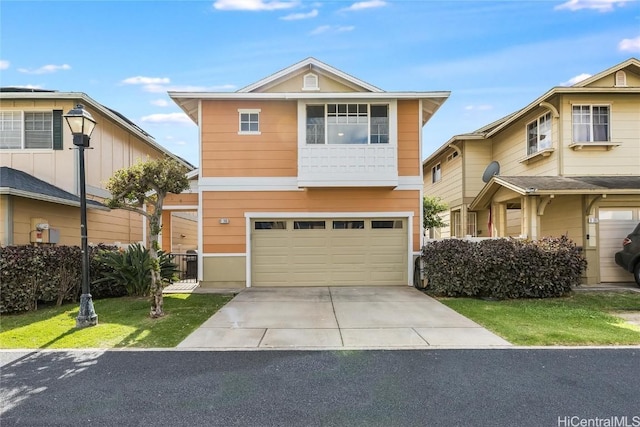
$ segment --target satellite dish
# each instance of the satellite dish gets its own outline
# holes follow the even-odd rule
[[[494,175],[495,176],[499,175],[500,169],[500,164],[496,161],[492,161],[486,168],[482,176],[482,178],[483,182],[488,183],[491,179]]]

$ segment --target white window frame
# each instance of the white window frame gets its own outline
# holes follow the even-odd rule
[[[53,111],[49,110],[35,110],[31,111],[15,110],[0,111],[0,128],[0,132],[3,132],[4,114],[12,114],[19,113],[20,117],[19,121],[20,125],[20,147],[10,147],[4,148],[0,147],[0,151],[19,150],[25,151],[34,150],[41,153],[44,150],[54,150],[53,141],[54,137],[53,132]],[[50,145],[47,147],[37,148],[29,147],[25,147],[27,142],[26,133],[26,114],[33,114],[36,113],[40,113],[49,114],[51,126],[49,130],[50,134]]]
[[[260,126],[260,117],[261,109],[238,109],[238,135],[261,135]],[[258,131],[242,131],[242,123],[247,123],[251,124],[252,122],[249,117],[249,121],[243,121],[242,118],[243,114],[247,114],[249,115],[253,114],[257,114],[258,118],[257,119]]]
[[[572,104],[571,108],[572,114],[572,141],[575,143],[611,142],[611,104]],[[607,135],[605,140],[598,140],[594,139],[594,125],[594,108],[607,108]],[[588,117],[589,121],[584,123],[575,123],[575,115],[574,108],[588,108],[589,113]],[[589,133],[588,139],[586,140],[577,139],[575,130],[577,125],[587,125]]]
[[[302,124],[304,127],[304,144],[307,144],[307,111],[307,107],[312,106],[324,107],[324,143],[318,143],[308,144],[317,146],[326,145],[338,146],[342,145],[365,146],[390,146],[394,140],[396,132],[396,128],[393,124],[395,119],[395,104],[388,101],[374,102],[349,101],[347,100],[339,102],[333,101],[323,101],[316,102],[309,102],[303,105],[303,115]],[[328,105],[353,105],[367,105],[367,111],[366,116],[367,138],[367,143],[347,143],[343,144],[329,143],[329,118]],[[372,107],[383,106],[387,107],[387,142],[371,143],[372,130],[372,125],[371,121]],[[336,111],[336,118],[340,117],[346,119],[345,123],[336,123],[345,125],[354,124],[365,124],[363,123],[353,123],[349,120],[349,116],[342,116]],[[358,115],[351,117],[357,119],[364,116]],[[375,135],[385,135],[382,133]]]
[[[527,155],[532,155],[546,149],[552,148],[553,143],[551,138],[552,132],[552,116],[551,112],[548,112],[540,116],[535,120],[526,124],[526,147]],[[531,144],[530,137],[532,134],[531,130],[534,125],[535,127],[536,139],[535,146],[535,150],[532,150],[533,145]]]
[[[442,177],[442,172],[441,163],[438,163],[432,167],[432,183],[436,183],[441,181]]]

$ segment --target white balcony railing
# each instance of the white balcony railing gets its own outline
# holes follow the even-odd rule
[[[384,144],[368,145],[334,145],[305,145],[299,147],[298,158],[298,187],[373,187],[377,186],[394,187],[398,185],[398,172],[397,149],[395,145]]]

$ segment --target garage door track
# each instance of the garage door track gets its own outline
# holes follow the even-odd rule
[[[179,344],[178,348],[227,350],[250,349],[417,349],[433,347],[478,348],[509,346],[508,342],[421,292],[408,286],[391,286],[387,287],[320,287],[250,288],[243,291]]]

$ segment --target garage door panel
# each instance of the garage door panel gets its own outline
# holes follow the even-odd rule
[[[601,282],[633,282],[633,275],[616,264],[614,259],[615,253],[622,249],[622,241],[635,227],[638,223],[640,215],[640,208],[600,208],[599,235],[600,237],[598,243],[600,255],[599,259],[600,269],[600,278]]]
[[[358,220],[363,227],[354,229],[333,228],[333,222],[339,220],[319,218],[318,222],[324,221],[327,227],[323,229],[294,229],[293,224],[309,223],[310,221],[294,219],[280,220],[286,221],[287,229],[254,230],[252,237],[252,285],[257,286],[282,286],[399,285],[407,283],[408,249],[407,220],[392,219],[391,223],[400,228],[372,229],[372,219]]]

